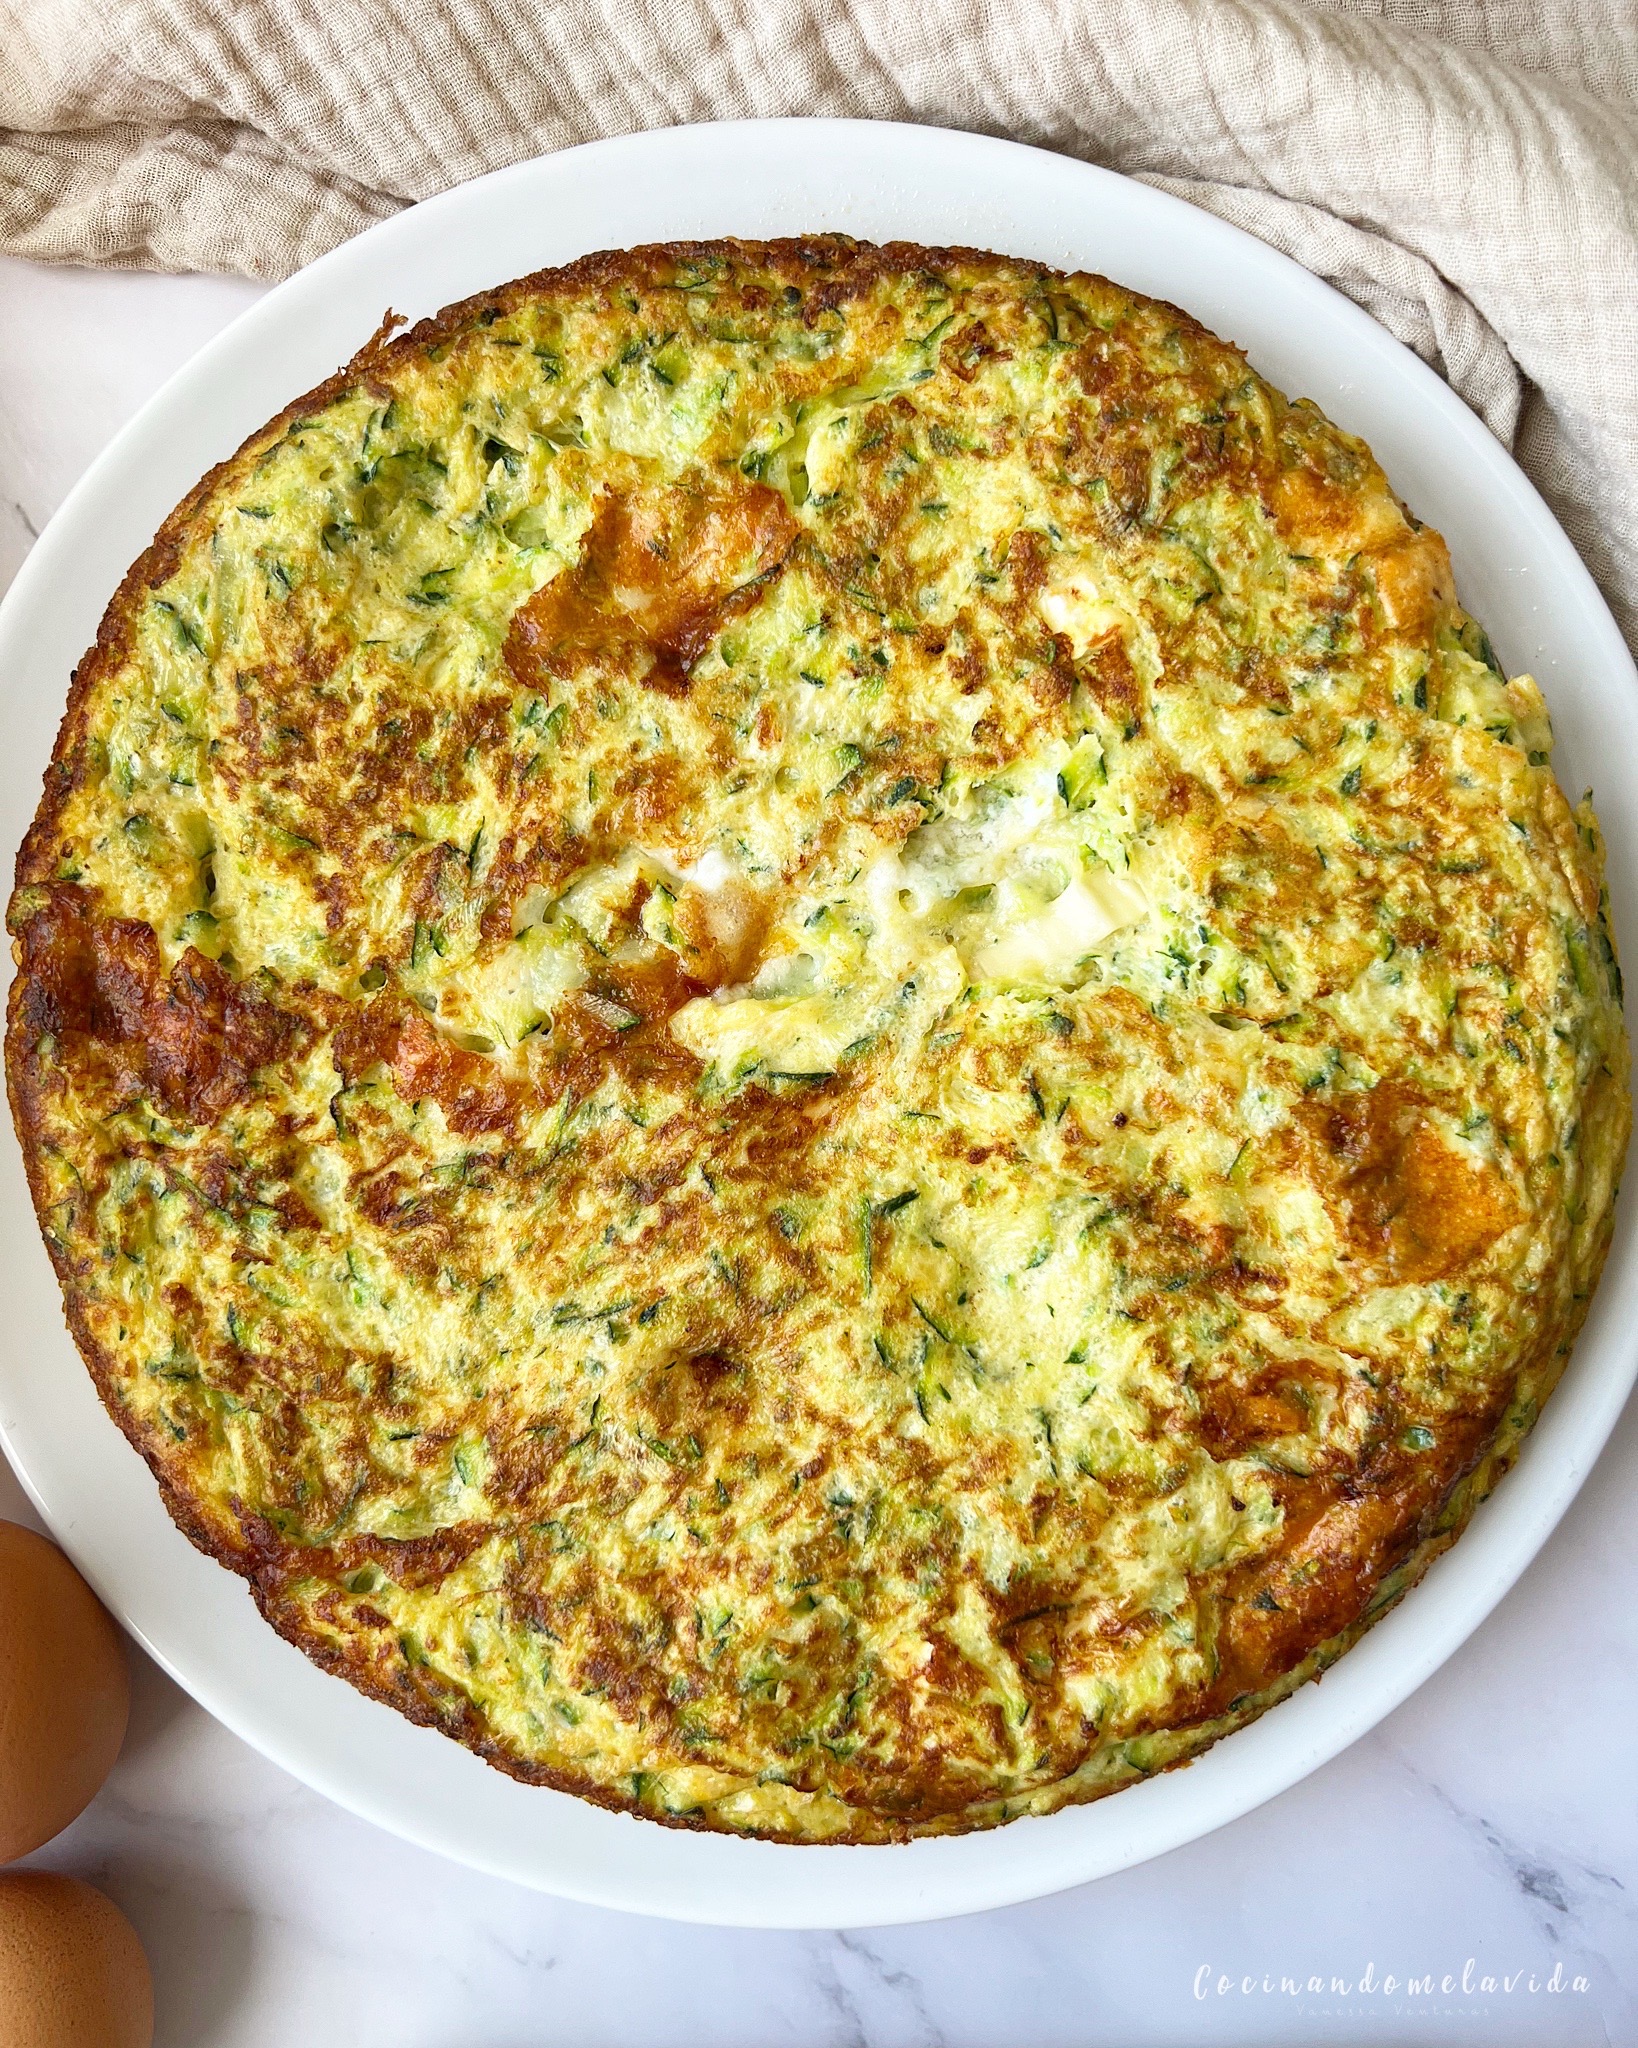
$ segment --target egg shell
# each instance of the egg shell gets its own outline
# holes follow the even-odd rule
[[[0,1522],[0,1839],[0,1861],[13,1861],[46,1843],[77,1817],[102,1785],[119,1754],[129,1714],[129,1675],[123,1644],[115,1624],[62,1552],[46,1539],[19,1525]]]
[[[154,2024],[152,1981],[148,1963],[135,1931],[121,1911],[95,1888],[68,1876],[38,1871],[0,1872],[0,2035],[7,2048],[151,2048]]]

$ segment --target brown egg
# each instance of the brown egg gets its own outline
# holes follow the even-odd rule
[[[102,1785],[119,1753],[129,1713],[129,1676],[123,1645],[115,1625],[61,1551],[42,1537],[18,1525],[0,1521],[0,1863],[28,1854],[60,1832],[81,1812]]]
[[[153,2036],[153,1992],[148,1962],[130,1922],[104,1895],[76,1879],[39,1871],[0,1872],[0,2035],[7,2048],[150,2048]]]

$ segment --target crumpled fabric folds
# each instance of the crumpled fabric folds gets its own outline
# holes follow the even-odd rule
[[[1438,369],[1518,457],[1558,514],[1638,647],[1638,0],[925,0],[919,8],[897,0],[0,0],[0,251],[50,261],[282,276],[398,209],[485,171],[579,141],[681,122],[809,113],[907,120],[1011,136],[1152,181],[1245,227],[1335,283]]]

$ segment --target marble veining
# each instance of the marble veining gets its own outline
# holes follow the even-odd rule
[[[131,1734],[116,1774],[85,1816],[33,1861],[101,1883],[133,1917],[155,1966],[161,2048],[285,2048],[295,2042],[371,2048],[949,2048],[1307,2048],[1316,2043],[1405,2048],[1638,2048],[1638,1604],[1632,1600],[1631,1503],[1638,1494],[1638,1412],[1629,1411],[1570,1514],[1522,1583],[1454,1659],[1372,1735],[1283,1797],[1212,1836],[1136,1870],[1037,1904],[931,1926],[799,1935],[688,1928],[557,1902],[447,1863],[350,1817],[246,1748],[138,1655]],[[256,293],[235,281],[57,271],[0,260],[0,589],[77,477],[147,394]],[[0,1465],[0,1514],[34,1520],[15,1481]]]

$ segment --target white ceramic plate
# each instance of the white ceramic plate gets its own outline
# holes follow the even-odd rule
[[[406,212],[326,257],[251,308],[171,381],[95,464],[42,536],[0,610],[0,843],[15,847],[34,809],[68,682],[121,575],[197,476],[361,345],[389,306],[415,318],[487,286],[594,249],[682,237],[840,229],[862,237],[966,244],[1100,272],[1180,305],[1243,346],[1262,373],[1368,439],[1402,496],[1448,537],[1466,604],[1484,621],[1509,672],[1534,671],[1556,716],[1561,777],[1574,794],[1593,779],[1610,847],[1619,937],[1629,964],[1638,959],[1638,678],[1607,610],[1560,528],[1510,458],[1437,377],[1352,304],[1255,239],[1150,188],[1067,159],[980,137],[892,124],[783,121],[673,129],[587,146],[495,174]],[[1186,1768],[1088,1806],[977,1835],[890,1847],[791,1847],[674,1831],[515,1782],[321,1672],[262,1623],[240,1581],[196,1552],[170,1523],[145,1468],[104,1414],[68,1337],[8,1127],[0,1201],[0,1436],[41,1513],[94,1586],[150,1653],[208,1709],[277,1763],[363,1817],[470,1864],[575,1899],[705,1922],[790,1927],[898,1923],[1013,1903],[1115,1871],[1199,1837],[1290,1786],[1372,1727],[1453,1652],[1512,1585],[1565,1510],[1611,1429],[1634,1376],[1638,1259],[1630,1202],[1576,1356],[1514,1472],[1430,1577],[1327,1676]]]

